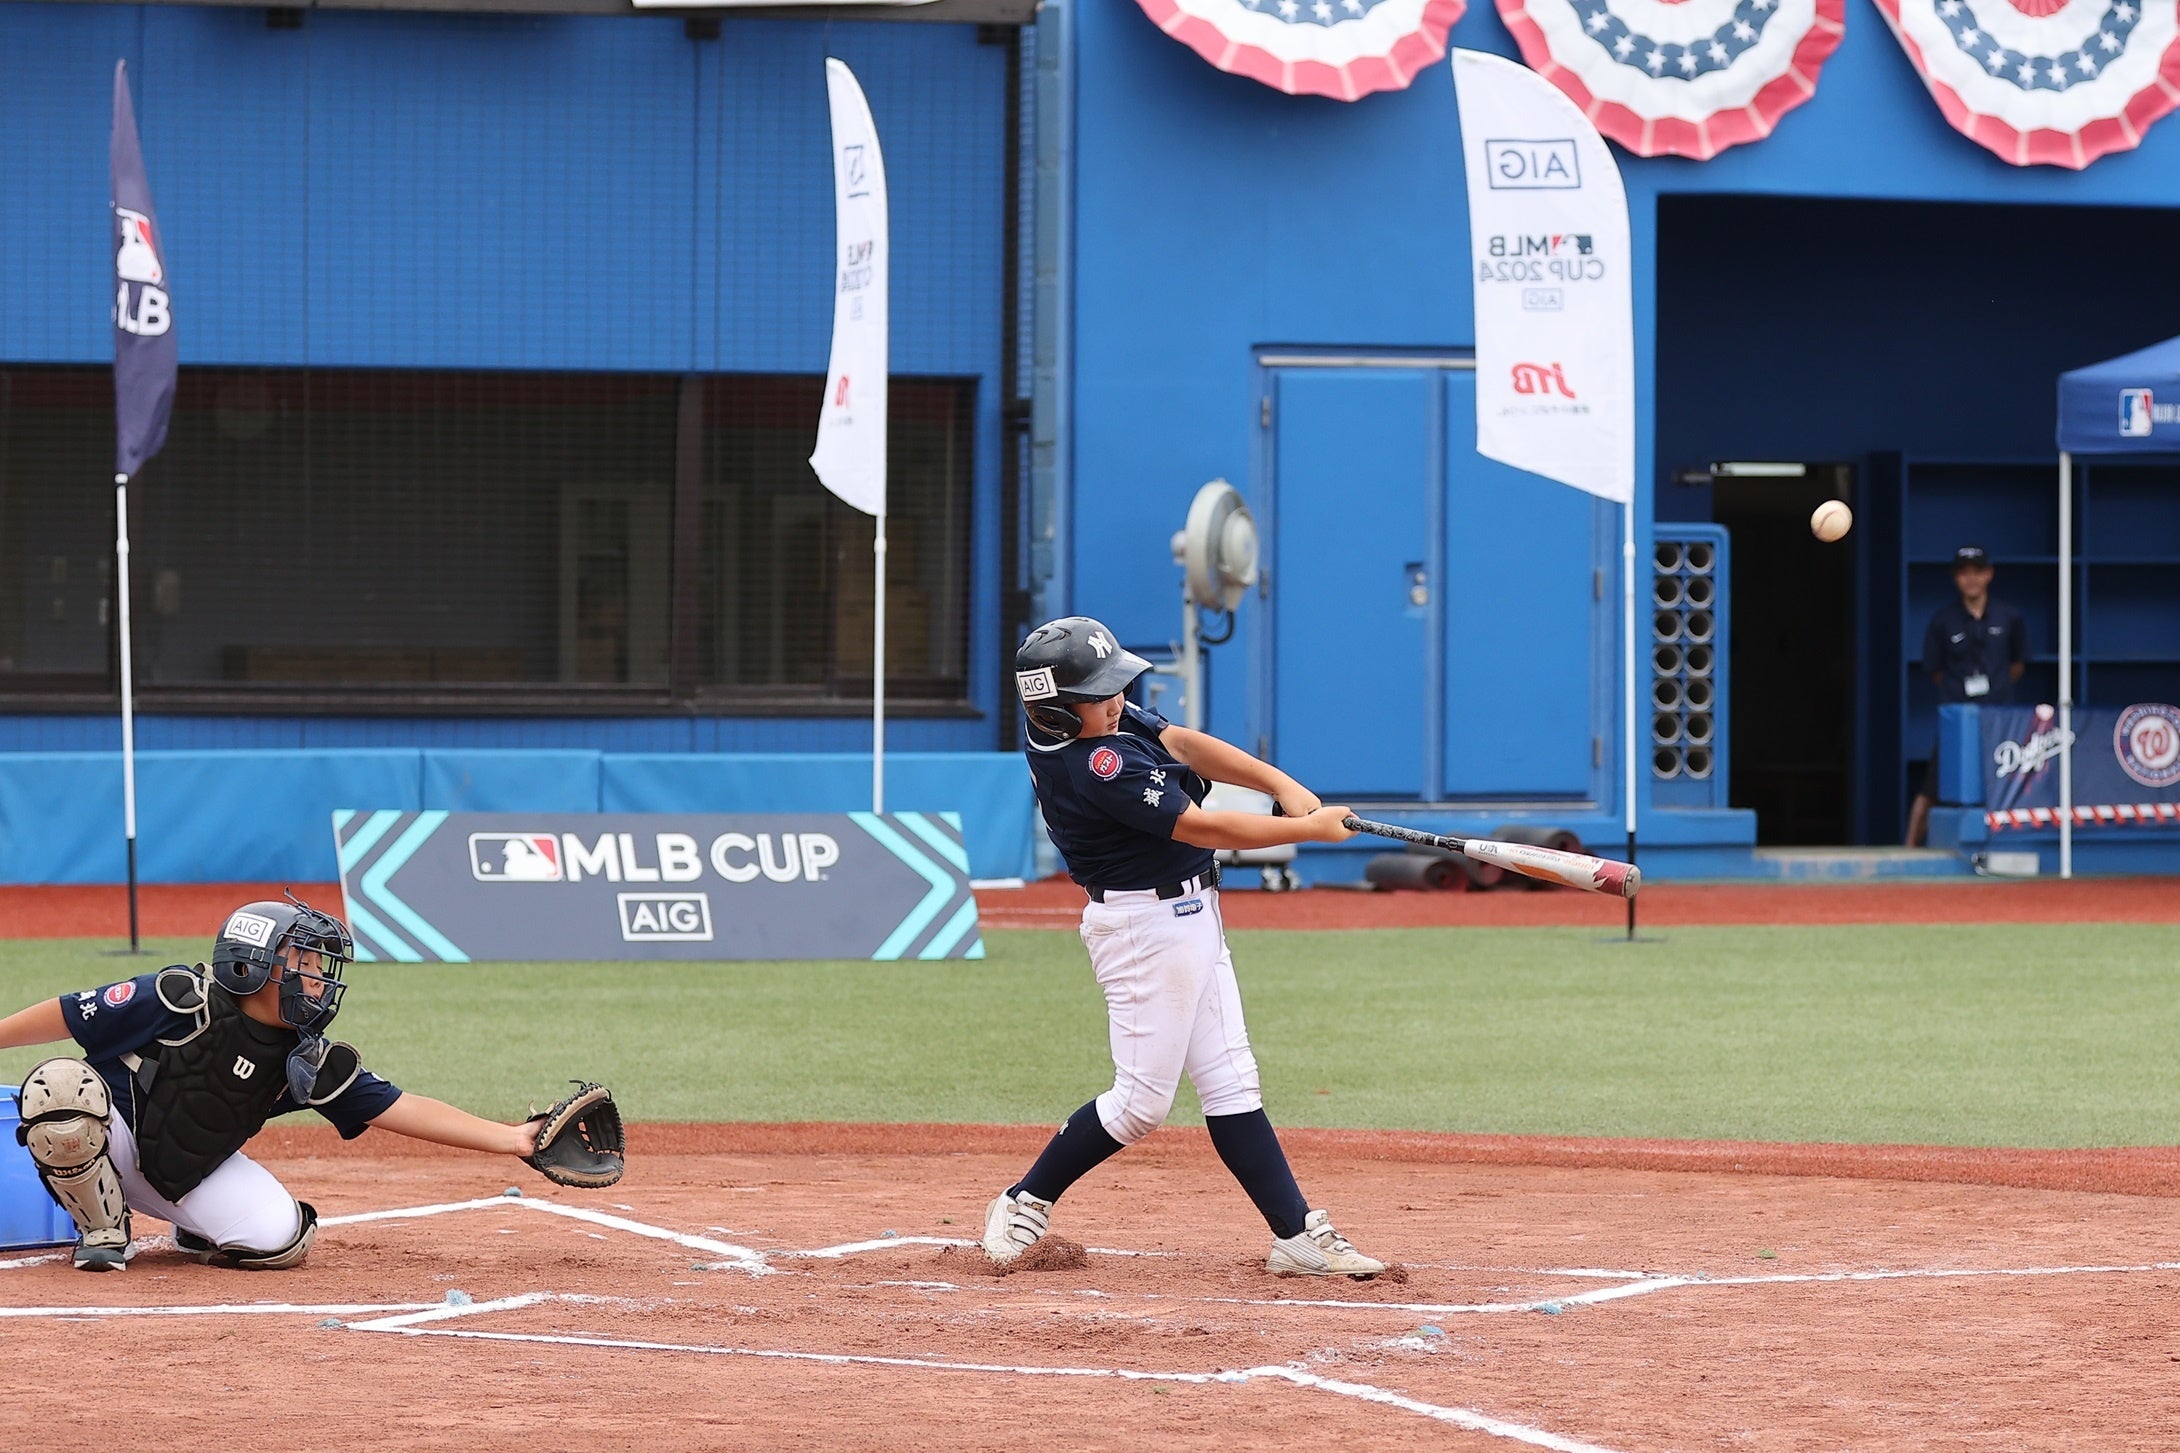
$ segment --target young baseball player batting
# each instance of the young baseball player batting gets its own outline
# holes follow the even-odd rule
[[[171,1221],[178,1248],[204,1262],[246,1269],[283,1269],[302,1263],[315,1237],[318,1216],[241,1150],[272,1116],[314,1108],[349,1140],[374,1126],[436,1144],[518,1156],[562,1184],[604,1185],[620,1178],[622,1151],[619,1113],[602,1087],[587,1085],[543,1115],[516,1125],[488,1121],[436,1100],[406,1093],[365,1069],[353,1046],[323,1038],[347,988],[341,975],[354,950],[345,924],[292,898],[246,904],[226,919],[208,966],[172,967],[33,1005],[0,1021],[0,1050],[74,1038],[83,1056],[47,1059],[32,1069],[21,1090],[19,1137],[48,1189],[79,1229],[73,1265],[88,1271],[123,1270],[132,1255],[131,1212]]]
[[[1268,1221],[1274,1240],[1266,1265],[1273,1273],[1365,1277],[1385,1271],[1385,1264],[1358,1252],[1301,1193],[1265,1111],[1220,910],[1215,850],[1347,840],[1346,807],[1327,805],[1283,772],[1216,738],[1179,726],[1123,700],[1125,690],[1150,665],[1118,647],[1112,633],[1095,620],[1072,616],[1036,628],[1017,652],[1015,676],[1030,726],[1026,752],[1045,823],[1072,876],[1089,893],[1080,932],[1108,1006],[1114,1085],[1074,1113],[1024,1176],[988,1207],[982,1247],[998,1263],[1012,1262],[1046,1233],[1053,1205],[1067,1188],[1101,1162],[1164,1123],[1184,1071],[1194,1084],[1218,1155]],[[1200,803],[1215,780],[1272,794],[1286,817],[1206,811]]]

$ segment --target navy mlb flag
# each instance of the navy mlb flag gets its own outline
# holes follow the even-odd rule
[[[117,61],[114,82],[110,163],[111,171],[116,299],[113,312],[115,354],[114,372],[117,436],[116,475],[131,477],[163,446],[176,387],[177,355],[168,279],[161,240],[139,144],[124,62]]]

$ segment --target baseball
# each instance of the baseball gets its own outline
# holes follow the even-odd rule
[[[1824,502],[1811,515],[1810,526],[1813,535],[1820,541],[1835,542],[1847,535],[1853,523],[1852,511],[1846,503],[1837,499]]]

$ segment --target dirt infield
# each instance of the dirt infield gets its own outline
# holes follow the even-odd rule
[[[0,1263],[0,1319],[31,1322],[9,1330],[8,1386],[59,1388],[85,1359],[137,1368],[128,1397],[75,1400],[71,1426],[94,1444],[133,1438],[169,1417],[243,1453],[287,1446],[636,1449],[997,1447],[1245,1450],[1302,1447],[1493,1449],[2168,1447],[2180,1417],[2180,1341],[2169,1312],[2180,1282],[2171,1203],[2155,1197],[1898,1181],[1478,1163],[1416,1137],[1294,1137],[1302,1182],[1366,1248],[1400,1260],[1405,1276],[1366,1283],[1281,1280],[1262,1271],[1265,1231],[1199,1136],[1167,1131],[1096,1173],[1062,1204],[1055,1229],[1092,1247],[1085,1267],[996,1278],[973,1250],[942,1243],[974,1235],[982,1201],[1019,1171],[1036,1130],[725,1126],[638,1132],[630,1177],[606,1193],[556,1192],[525,1171],[512,1201],[506,1164],[448,1153],[373,1155],[310,1131],[259,1142],[269,1164],[329,1218],[312,1260],[296,1273],[253,1275],[200,1268],[150,1240],[129,1273],[95,1278],[34,1257]]]
[[[2180,924],[2180,881],[2167,877],[2018,880],[1953,879],[1921,882],[1651,884],[1640,895],[1641,923],[1646,926],[1878,923],[2034,923],[2101,922]],[[1229,928],[1330,929],[1451,926],[1616,926],[1624,923],[1624,903],[1566,890],[1472,893],[1380,893],[1321,888],[1285,895],[1240,890],[1223,899]],[[0,887],[0,938],[126,937],[126,893],[114,885]],[[209,936],[237,903],[279,895],[286,884],[145,885],[139,892],[143,936]],[[1048,879],[1019,890],[985,890],[977,895],[986,928],[1072,928],[1085,901],[1079,888],[1064,879]],[[341,893],[335,884],[292,885],[307,901],[338,905]]]

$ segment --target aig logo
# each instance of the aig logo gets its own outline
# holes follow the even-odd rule
[[[627,942],[710,942],[714,936],[707,894],[696,893],[621,893],[616,895],[622,939]]]
[[[1496,190],[1581,189],[1577,143],[1571,138],[1544,140],[1488,140],[1484,141],[1489,188]]]

